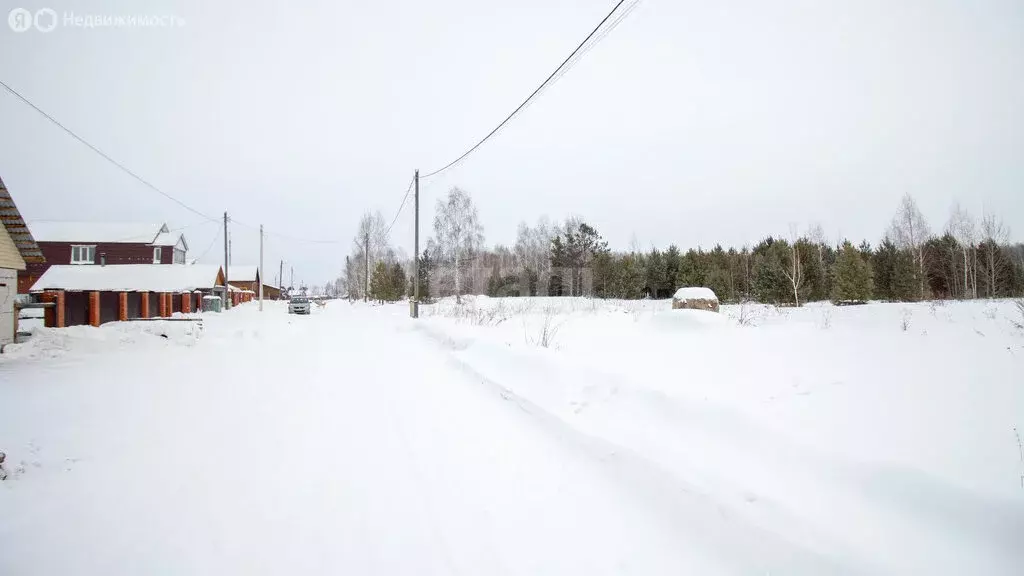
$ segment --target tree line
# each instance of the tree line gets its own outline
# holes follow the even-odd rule
[[[792,226],[787,236],[768,235],[754,246],[681,249],[673,244],[664,249],[613,251],[594,225],[574,216],[558,224],[543,216],[535,225],[520,224],[514,245],[486,247],[477,209],[468,193],[456,187],[435,206],[434,231],[420,257],[420,296],[425,302],[437,297],[482,294],[493,296],[586,296],[629,299],[668,298],[681,286],[704,286],[712,289],[723,302],[751,301],[787,305],[824,300],[845,304],[877,300],[891,301],[1015,297],[1024,295],[1024,243],[1010,244],[1008,229],[997,216],[989,214],[978,220],[958,206],[954,206],[941,232],[934,234],[911,195],[904,196],[883,238],[875,246],[865,240],[857,244],[847,240],[830,243],[819,225],[801,232]],[[340,282],[351,298],[368,297],[391,302],[412,295],[413,266],[409,257],[389,246],[382,216],[365,214]],[[367,275],[367,256],[372,267]]]

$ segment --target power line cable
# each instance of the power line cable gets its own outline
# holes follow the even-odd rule
[[[581,50],[622,5],[627,0],[620,0],[613,8],[564,61],[511,113],[495,128],[482,139],[460,156],[443,167],[421,176],[421,179],[430,178],[450,168],[464,159],[476,150],[501,129],[537,95]]]
[[[389,226],[385,234],[389,235],[404,207],[412,190],[413,184],[415,181],[415,175],[410,182],[400,205],[391,224]]]
[[[219,227],[215,236],[209,245],[200,256],[193,260],[197,262],[207,255],[220,237],[221,237],[222,230]]]
[[[141,177],[65,126],[48,113],[44,111],[0,79],[0,85],[10,93],[50,121],[69,135],[118,168],[145,186],[190,211],[209,220],[218,220],[203,213],[157,187]]]

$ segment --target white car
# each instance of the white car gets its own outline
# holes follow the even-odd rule
[[[288,310],[288,314],[302,314],[309,315],[311,312],[311,307],[309,299],[303,296],[296,296],[289,299]]]

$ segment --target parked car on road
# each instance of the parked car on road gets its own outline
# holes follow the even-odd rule
[[[307,315],[311,313],[311,305],[309,299],[304,296],[294,296],[289,300],[288,309],[288,314],[305,314]]]

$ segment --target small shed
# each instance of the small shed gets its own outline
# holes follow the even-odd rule
[[[684,287],[677,290],[674,295],[672,301],[672,309],[688,309],[703,310],[715,312],[719,312],[719,302],[717,297],[711,289],[704,287]]]
[[[0,179],[0,350],[5,344],[15,341],[18,311],[15,306],[15,300],[18,292],[17,287],[18,274],[26,269],[28,264],[43,263],[45,259],[39,247],[25,223],[4,183]]]

